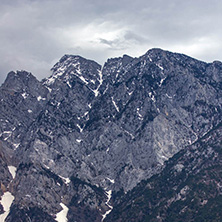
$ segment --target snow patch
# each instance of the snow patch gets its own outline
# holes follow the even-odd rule
[[[40,96],[38,96],[37,99],[38,101],[45,100],[47,99]]]
[[[81,134],[82,130],[83,132],[83,128],[81,128],[79,124],[75,125],[79,128]]]
[[[92,107],[92,104],[88,104],[88,106],[91,110]]]
[[[17,168],[13,166],[8,166],[9,171],[12,176],[13,180],[15,178],[16,174],[16,172]]]
[[[99,80],[98,78],[99,84],[96,90],[91,90],[94,92],[95,96],[96,97],[97,97],[99,93],[99,89],[103,82],[102,70],[101,72],[101,70],[97,70],[99,75]]]
[[[167,93],[166,96],[171,99],[174,97],[168,95]]]
[[[138,118],[142,120],[143,118],[143,116],[139,113],[140,109],[141,108],[137,108],[137,115],[140,117]]]
[[[112,102],[114,106],[117,111],[118,113],[119,111],[119,109],[114,100],[112,96],[111,99],[112,97]]]
[[[59,101],[57,104],[57,107],[58,109],[61,103]]]
[[[9,214],[11,205],[14,199],[14,196],[9,192],[5,192],[2,197],[0,201],[0,203],[3,207],[4,213],[0,215],[0,220],[1,222],[5,222],[5,220],[8,215]],[[13,179],[15,178],[16,174],[16,167],[12,166],[8,166],[9,171],[11,174]],[[11,181],[12,183],[12,180]]]
[[[63,75],[65,71],[66,67],[65,66],[63,67],[58,68],[56,72],[50,77],[46,80],[45,84],[48,85],[49,85],[53,84],[58,77]]]
[[[105,178],[111,182],[111,183],[115,183],[115,180],[113,179],[111,179],[107,177]]]
[[[13,144],[14,148],[15,151],[18,147],[19,147],[20,143],[16,143],[18,144]]]
[[[48,90],[51,94],[52,89],[45,85],[45,86]]]
[[[110,199],[111,201],[112,194],[112,190],[108,190],[110,191],[106,191],[107,199],[106,203],[105,203],[110,209],[105,212],[106,213],[102,215],[102,220],[100,221],[104,221],[104,220],[108,214],[112,211],[113,207],[109,204]]]
[[[69,81],[67,81],[67,84],[71,89],[72,87]]]
[[[109,87],[109,85],[107,85],[105,91],[104,89],[103,95],[106,93]]]
[[[144,60],[143,62],[143,66],[144,68],[146,64],[146,60]]]
[[[164,68],[159,64],[156,64],[163,72]]]
[[[82,118],[86,116],[89,112],[88,111],[84,113],[81,117]]]
[[[58,222],[67,222],[68,220],[67,218],[67,214],[69,209],[68,208],[65,204],[61,203],[60,204],[60,205],[63,209],[58,213],[56,215],[56,219],[54,219]]]
[[[128,95],[131,96],[134,91],[130,91],[132,92],[128,92]]]
[[[153,94],[152,93],[152,92],[147,93],[149,94],[149,96],[153,102],[156,102],[156,100]]]
[[[2,131],[1,137],[3,134],[7,134],[7,135],[4,139],[4,141],[8,140],[9,136],[10,138],[12,134],[12,131],[4,131],[3,133]]]
[[[0,220],[1,222],[5,222],[5,220],[8,215],[9,214],[11,205],[14,199],[14,196],[9,192],[5,192],[2,197],[1,201],[0,202],[3,207],[4,211],[4,213],[0,215]]]
[[[160,82],[159,86],[161,87],[163,83],[167,77],[164,77],[164,78],[160,80]]]
[[[21,94],[25,100],[28,96],[29,95],[25,92]]]
[[[44,164],[43,165],[46,169],[50,169],[50,167]],[[35,149],[37,152],[39,151],[35,148]]]
[[[88,81],[82,76],[78,76],[87,86],[88,82]]]
[[[69,178],[62,177],[61,175],[57,175],[66,183],[64,184],[68,184],[67,185],[71,182]]]

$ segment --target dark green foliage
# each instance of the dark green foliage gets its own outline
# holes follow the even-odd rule
[[[144,222],[146,221],[150,222],[155,221],[171,222],[194,221],[192,222],[222,221],[222,163],[222,130],[221,123],[200,140],[196,142],[191,146],[181,151],[168,161],[167,162],[161,174],[157,175],[146,181],[143,181],[130,192],[126,195],[120,194],[116,199],[114,209],[105,221],[125,221],[129,222],[138,221]]]
[[[56,222],[53,217],[45,212],[41,209],[37,207],[30,207],[21,209],[16,206],[17,205],[12,205],[11,209],[10,207],[10,212],[9,216],[6,221],[9,222],[31,222],[29,221],[36,222]]]

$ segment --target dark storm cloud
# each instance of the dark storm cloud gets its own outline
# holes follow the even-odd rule
[[[78,54],[97,61],[103,63],[108,57],[119,56],[123,54],[128,54],[132,56],[138,56],[146,52],[149,48],[158,47],[165,49],[184,53],[205,61],[222,60],[221,26],[222,20],[221,10],[222,8],[222,2],[218,0],[207,1],[205,0],[186,1],[178,0],[141,0],[136,1],[116,0],[111,1],[93,0],[84,0],[80,1],[74,0],[17,0],[11,1],[1,0],[0,5],[0,40],[1,44],[0,51],[0,83],[4,80],[6,75],[10,70],[25,69],[32,72],[40,79],[50,74],[48,69],[64,54]]]

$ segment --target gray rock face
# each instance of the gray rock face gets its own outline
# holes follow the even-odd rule
[[[0,123],[0,132],[1,140],[5,141],[11,149],[16,150],[19,146],[21,142],[23,137],[32,123],[35,121],[39,114],[44,108],[43,108],[47,102],[47,98],[48,92],[47,88],[42,85],[32,74],[25,71],[19,71],[15,72],[10,72],[7,77],[7,78],[0,88]]]
[[[220,123],[203,137],[193,144],[180,151],[170,159],[164,163],[165,166],[161,173],[141,182],[131,191],[126,194],[128,195],[116,195],[112,212],[108,216],[104,221],[117,222],[123,221],[140,222],[147,221],[158,222],[162,221],[165,222],[172,221],[176,222],[183,221],[222,221],[221,204],[222,191],[221,187],[222,179],[221,175],[222,153],[222,148],[221,144],[222,136],[222,124]]]
[[[49,215],[43,220],[54,221],[58,212],[62,210],[60,202],[69,208],[67,216],[69,221],[101,221],[103,216],[110,208],[107,202],[110,192],[115,193],[123,189],[126,193],[142,181],[161,171],[164,162],[186,146],[193,143],[221,121],[222,84],[222,62],[204,63],[184,55],[169,52],[158,49],[152,49],[139,58],[132,58],[126,55],[120,58],[109,59],[102,67],[97,63],[78,56],[64,55],[52,69],[52,75],[40,82],[29,73],[24,71],[9,73],[7,79],[0,89],[0,134],[0,138],[3,142],[9,157],[5,162],[6,166],[13,162],[17,168],[16,178],[12,182],[12,192],[15,197],[7,221],[16,221],[16,217],[20,219],[23,211],[28,215],[26,219],[23,214],[22,221],[28,221],[28,216],[34,221],[39,221],[39,215]]]

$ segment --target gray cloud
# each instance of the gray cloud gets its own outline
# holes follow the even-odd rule
[[[115,42],[114,40],[108,40],[101,38],[99,39],[100,43],[108,45],[108,46],[112,47]]]
[[[25,69],[32,72],[40,79],[49,75],[51,66],[62,56],[67,53],[72,54],[78,54],[102,63],[109,57],[120,56],[123,54],[128,54],[132,56],[138,56],[146,52],[149,48],[158,47],[177,52],[181,52],[205,61],[222,60],[222,45],[220,37],[222,34],[221,26],[222,20],[221,8],[222,10],[222,2],[218,0],[214,0],[210,1],[206,0],[187,1],[177,0],[142,0],[135,1],[119,0],[108,1],[100,0],[84,0],[80,1],[74,0],[17,0],[11,1],[5,0],[1,0],[0,7],[0,40],[1,44],[0,51],[0,83],[5,79],[6,75],[10,70]]]

